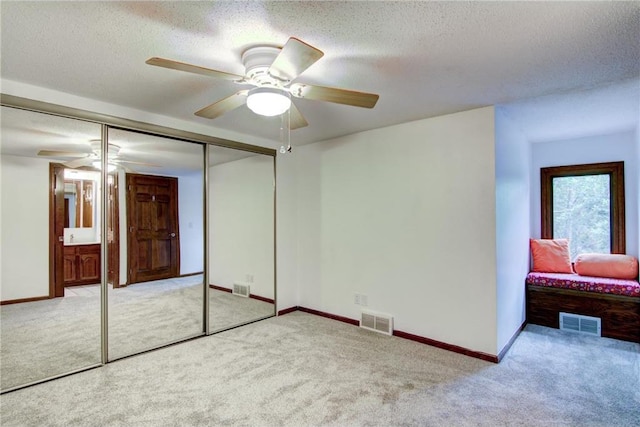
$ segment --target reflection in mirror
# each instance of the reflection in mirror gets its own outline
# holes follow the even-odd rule
[[[84,243],[100,243],[100,204],[101,198],[100,185],[101,175],[99,171],[64,168],[64,239],[65,245]]]
[[[204,301],[203,266],[204,262],[203,179],[204,147],[200,144],[109,128],[108,159],[113,159],[112,146],[116,149],[118,167],[109,185],[109,204],[107,211],[109,270],[115,273],[108,294],[108,352],[110,360],[141,352],[204,333],[203,305]]]
[[[65,204],[65,169],[81,172],[77,167],[78,160],[90,155],[90,141],[100,138],[101,126],[97,124],[2,106],[1,112],[0,147],[0,202],[2,207],[0,221],[0,328],[0,390],[6,390],[101,363],[100,342],[100,236],[96,232],[95,204],[79,214],[69,207],[69,217],[64,215],[66,205],[71,206],[71,200]],[[74,190],[76,201],[83,192],[94,200],[99,192],[100,178],[86,178],[88,186],[82,184]],[[75,228],[81,218],[91,219]],[[83,232],[92,237],[82,242]],[[79,241],[69,242],[71,233]]]
[[[65,228],[93,228],[95,213],[94,202],[96,194],[95,190],[96,186],[93,180],[67,179],[67,172],[72,170],[65,170],[64,191],[64,214]]]
[[[274,157],[219,147],[209,146],[208,190],[209,194],[209,257],[208,261],[209,291],[209,317],[210,331],[215,332],[275,315],[274,244]]]

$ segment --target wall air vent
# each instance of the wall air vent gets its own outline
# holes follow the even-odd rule
[[[234,283],[232,293],[234,295],[245,297],[249,297],[250,295],[250,286],[246,284],[240,283]]]
[[[601,336],[601,320],[600,318],[561,312],[559,313],[560,321],[560,329],[562,330],[592,335],[597,336]]]
[[[377,313],[363,310],[361,314],[360,327],[370,330],[388,335],[393,335],[393,317],[389,315],[385,314]]]

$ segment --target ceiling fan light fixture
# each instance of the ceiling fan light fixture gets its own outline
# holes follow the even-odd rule
[[[97,161],[92,162],[92,166],[95,168],[100,170],[102,165],[102,162],[99,160],[95,160]],[[110,172],[112,172],[116,170],[116,165],[111,163],[108,163],[107,171]]]
[[[290,109],[291,103],[290,95],[287,91],[277,88],[259,87],[250,90],[246,101],[248,108],[252,110],[254,113],[265,116],[274,116],[282,114]]]

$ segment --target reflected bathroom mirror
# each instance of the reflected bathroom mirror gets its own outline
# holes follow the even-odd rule
[[[87,154],[91,140],[100,139],[102,125],[3,106],[1,114],[0,145],[1,196],[0,241],[1,248],[0,307],[0,389],[4,390],[63,374],[100,363],[100,237],[98,223],[100,180],[99,173],[66,166]]]
[[[100,185],[101,175],[99,171],[92,170],[74,169],[64,168],[64,198],[63,202],[64,218],[64,244],[91,243],[98,243],[100,239],[100,206],[101,196]]]
[[[118,152],[119,164],[113,176],[114,183],[109,183],[110,199],[107,216],[109,251],[113,264],[110,268],[118,272],[118,277],[108,289],[108,359],[112,360],[204,334],[203,308],[204,304],[204,219],[203,208],[204,186],[204,146],[200,144],[112,128],[108,128],[109,153],[114,146]]]
[[[67,179],[67,175],[65,170],[64,191],[64,214],[65,228],[93,228],[95,221],[95,206],[94,202],[96,199],[96,184],[94,179],[83,180],[81,179]]]
[[[209,285],[209,325],[212,333],[275,315],[274,240],[274,157],[209,145],[208,193],[209,197],[208,213],[209,239],[208,269]]]

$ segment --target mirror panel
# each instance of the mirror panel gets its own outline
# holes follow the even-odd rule
[[[89,234],[86,241],[70,242],[65,225],[64,208],[64,163],[75,162],[74,167],[87,167],[83,159],[100,159],[99,155],[91,152],[91,140],[100,139],[101,125],[94,123],[2,106],[0,136],[0,298],[2,302],[0,306],[0,390],[6,390],[101,363],[100,311],[100,233],[91,227],[79,229]],[[100,178],[92,184],[92,196],[96,198],[100,190]],[[65,168],[80,173],[80,169]]]
[[[114,201],[108,208],[108,236],[109,253],[119,253],[110,263],[110,271],[118,271],[118,279],[113,278],[108,293],[108,353],[111,360],[148,350],[204,333],[203,307],[205,290],[203,285],[204,245],[203,195],[204,145],[123,130],[109,128],[108,158],[117,168],[110,179],[117,181],[109,198]]]
[[[211,333],[275,315],[274,228],[274,157],[214,146],[209,146],[208,182],[209,202],[208,210],[209,220],[209,251],[208,262],[209,292],[209,324]]]

